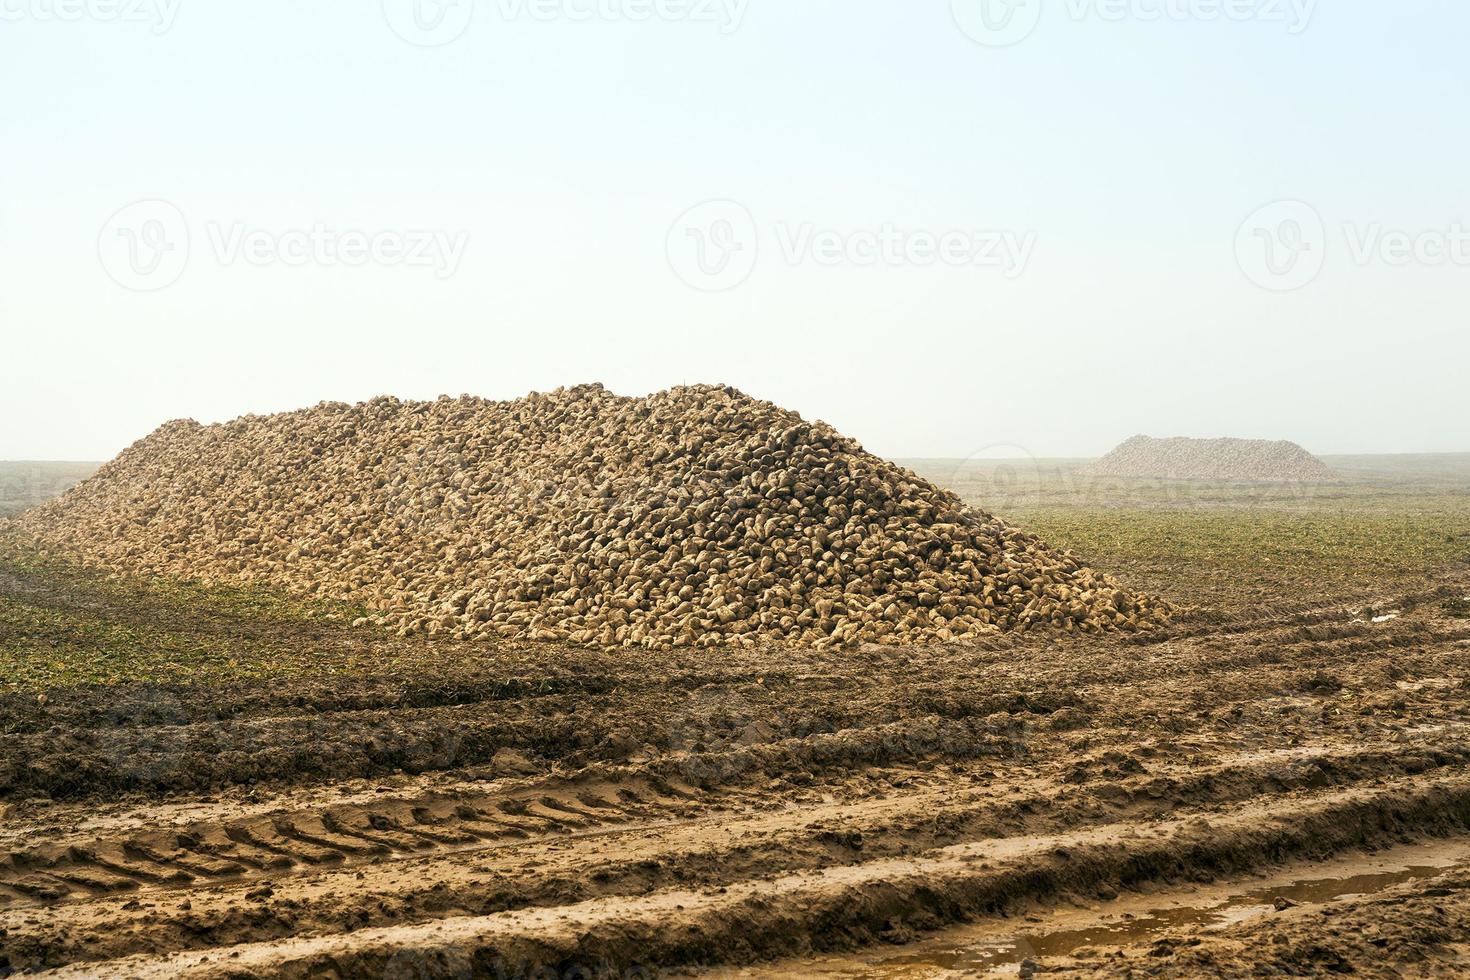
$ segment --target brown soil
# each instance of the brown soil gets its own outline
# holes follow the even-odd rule
[[[58,967],[68,976],[620,976],[684,973],[910,940],[955,923],[1248,875],[1261,869],[1470,830],[1470,622],[1445,614],[1441,600],[1470,593],[1462,571],[1405,594],[1336,596],[1208,617],[1196,613],[1147,635],[997,637],[973,644],[845,650],[597,651],[533,646],[513,671],[470,661],[459,671],[218,688],[136,686],[52,696],[13,695],[0,709],[9,729],[0,766],[0,972]],[[1286,964],[1305,974],[1335,968],[1303,949],[1328,942],[1347,965],[1372,973],[1386,953],[1401,957],[1466,940],[1464,904],[1421,882],[1389,908],[1367,902],[1331,923],[1290,915],[1216,935],[1033,964],[1110,975],[1124,968],[1182,976]],[[1378,624],[1357,616],[1368,605],[1402,612]]]

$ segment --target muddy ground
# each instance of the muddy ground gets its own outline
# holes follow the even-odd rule
[[[922,977],[1060,972],[1076,976],[1455,975],[1470,971],[1470,623],[1459,602],[1470,593],[1470,563],[1454,561],[1345,582],[1300,571],[1300,587],[1262,603],[1258,586],[1193,591],[1193,608],[1167,629],[1135,637],[1020,636],[961,646],[698,653],[593,652],[552,646],[417,648],[354,633],[334,620],[292,622],[274,613],[256,631],[196,602],[152,605],[109,584],[11,559],[0,576],[1,642],[33,664],[72,657],[67,622],[84,622],[103,646],[142,636],[239,636],[247,666],[275,651],[294,665],[317,649],[330,667],[188,682],[129,658],[109,684],[33,681],[0,691],[0,975],[46,970],[86,977],[571,977],[839,975]],[[921,952],[953,928],[1029,937],[1015,955],[947,959]],[[1291,890],[1293,881],[1357,877],[1400,861],[1420,873],[1376,878],[1361,894]],[[1251,894],[1252,917],[1153,916],[1148,909],[1209,907],[1217,894]],[[1082,917],[1158,924],[1088,932],[1088,943],[1048,943]],[[1112,556],[1135,580],[1164,575],[1145,553]],[[1405,848],[1435,848],[1436,860],[1399,856]]]

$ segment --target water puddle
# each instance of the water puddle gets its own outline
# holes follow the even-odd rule
[[[769,967],[717,973],[721,977],[860,977],[875,980],[945,980],[956,977],[1017,975],[1024,960],[1064,957],[1084,948],[1148,943],[1179,927],[1200,931],[1218,930],[1293,906],[1310,906],[1377,893],[1404,882],[1434,877],[1454,868],[1470,866],[1470,842],[1398,848],[1375,855],[1361,855],[1312,866],[1313,877],[1274,875],[1249,882],[1200,887],[1183,893],[1130,896],[1090,909],[1063,909],[1033,921],[999,920],[948,930],[896,950],[869,951],[848,956],[789,961]]]
[[[1448,869],[1442,866],[1417,865],[1398,871],[1294,882],[1289,885],[1257,889],[1212,907],[1187,907],[1162,909],[1140,915],[1125,914],[1116,921],[1083,928],[1044,932],[1021,932],[1011,937],[1000,937],[945,952],[929,952],[888,958],[861,975],[872,977],[913,977],[918,966],[918,975],[929,976],[925,966],[972,976],[1032,958],[1065,956],[1085,947],[1125,945],[1151,941],[1167,930],[1190,926],[1205,930],[1219,929],[1277,911],[1278,901],[1296,905],[1323,904],[1335,900],[1374,893],[1405,881],[1436,876]]]

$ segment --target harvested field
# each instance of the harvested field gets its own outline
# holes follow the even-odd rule
[[[0,0],[1,113],[0,320],[9,341],[0,426],[0,980],[972,980],[976,978],[1470,978],[1470,466],[1464,136],[1440,111],[1469,77],[1470,2],[1380,4],[1277,0],[940,0],[922,5],[681,0],[410,0],[250,4],[152,0]]]
[[[1096,975],[1245,976],[1266,972],[1457,975],[1470,963],[1463,861],[1470,844],[1470,625],[1452,611],[1470,592],[1470,482],[1455,473],[1351,478],[1324,500],[1220,489],[1207,501],[1108,492],[1046,463],[1034,485],[995,505],[1000,516],[1040,528],[1060,547],[1081,546],[1135,590],[1175,581],[1162,597],[1190,607],[1161,629],[1131,634],[1012,633],[916,646],[606,649],[501,637],[468,642],[351,628],[350,612],[249,588],[190,586],[62,568],[12,542],[0,563],[0,717],[7,749],[0,775],[0,972],[44,968],[90,977],[754,975],[950,976],[981,972],[928,952],[954,927],[1033,937],[1035,949],[994,966]],[[1215,895],[1295,902],[1218,929],[1182,913],[1149,931],[1090,932],[1088,942],[1051,946],[1041,938],[1162,908],[1210,907]],[[1387,874],[1397,868],[1429,868],[1353,897],[1306,898],[1293,882]],[[1272,528],[1305,528],[1279,542]]]
[[[1297,481],[1333,480],[1336,475],[1319,459],[1293,442],[1224,438],[1218,439],[1166,438],[1162,439],[1139,435],[1127,440],[1105,456],[1085,467],[1083,472],[1092,476],[1119,477],[1148,477],[1197,480]]]

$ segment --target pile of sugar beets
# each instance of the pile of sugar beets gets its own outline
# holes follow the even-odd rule
[[[1034,628],[1095,632],[1149,628],[1168,618],[1164,602],[1128,592],[1106,576],[864,449],[827,426],[721,386],[683,386],[642,398],[620,397],[592,384],[500,402],[468,397],[419,403],[383,397],[361,404],[324,403],[305,410],[204,426],[192,421],[171,422],[129,448],[87,481],[14,522],[9,529],[50,554],[125,573],[264,585],[310,597],[347,601],[369,611],[358,624],[378,623],[401,633],[471,638],[489,635],[651,648],[790,642],[817,645],[941,642]]]
[[[1095,476],[1209,480],[1270,481],[1327,481],[1335,478],[1333,471],[1321,460],[1294,442],[1239,439],[1153,438],[1143,434],[1128,439],[1105,456],[1082,469],[1085,474]]]

